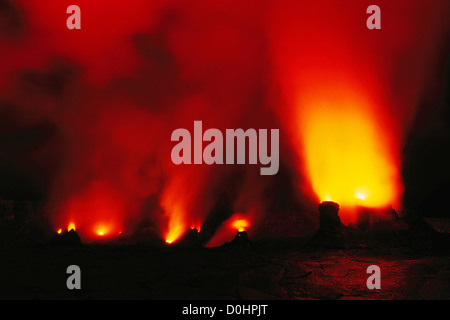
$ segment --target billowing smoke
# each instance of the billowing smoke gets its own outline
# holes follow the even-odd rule
[[[418,123],[425,123],[425,118],[435,113],[441,103],[443,68],[449,52],[449,22],[445,17],[450,9],[448,2],[436,1],[431,3],[400,1],[376,1],[381,10],[381,30],[366,29],[366,20],[369,15],[362,14],[373,3],[368,1],[334,1],[297,2],[281,1],[272,7],[270,25],[271,60],[281,89],[284,104],[273,105],[277,109],[292,142],[304,163],[299,165],[309,174],[311,180],[301,181],[300,186],[310,182],[315,195],[321,200],[332,200],[348,206],[363,204],[371,206],[393,205],[398,210],[402,208],[401,198],[404,190],[402,172],[403,151],[410,132],[416,130],[414,123],[419,113]],[[344,212],[343,219],[350,221],[356,217]],[[428,169],[415,167],[421,172]],[[427,189],[430,185],[421,187]]]
[[[421,99],[430,93],[430,80],[437,81],[449,28],[445,13],[449,10],[446,0],[429,3],[422,1],[415,3],[378,1],[382,11],[382,30],[369,31],[365,26],[367,2],[353,1],[337,4],[332,1],[261,1],[257,3],[192,1],[156,1],[134,0],[121,2],[77,0],[82,13],[82,30],[66,29],[66,8],[74,3],[56,0],[29,1],[0,0],[0,100],[2,156],[2,195],[8,198],[26,198],[44,204],[53,228],[64,228],[72,222],[85,239],[96,239],[99,233],[112,236],[150,226],[163,239],[173,241],[189,228],[198,228],[205,244],[234,217],[245,220],[249,230],[277,218],[279,210],[292,210],[309,221],[309,206],[317,201],[305,164],[301,112],[315,106],[303,105],[302,98],[334,91],[341,95],[362,91],[371,104],[370,113],[378,124],[395,168],[400,171],[401,149]],[[172,146],[171,133],[179,127],[193,131],[194,120],[201,120],[205,128],[280,129],[280,170],[276,176],[260,176],[258,165],[174,165],[170,158]]]

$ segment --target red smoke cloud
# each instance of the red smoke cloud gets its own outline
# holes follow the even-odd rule
[[[283,0],[273,7],[270,22],[270,40],[272,47],[275,76],[279,81],[286,104],[284,111],[279,113],[289,131],[292,143],[299,151],[300,159],[305,159],[306,170],[310,175],[312,187],[321,200],[335,200],[342,204],[357,204],[360,197],[370,206],[393,204],[398,210],[401,206],[401,159],[405,136],[409,130],[420,101],[430,85],[429,80],[433,78],[446,54],[449,26],[445,16],[450,7],[446,1],[437,1],[430,4],[402,1],[394,2],[380,1],[376,4],[381,8],[382,30],[370,30],[364,26],[368,15],[361,14],[371,3],[364,1],[333,2],[329,1],[303,2],[291,3]],[[427,106],[430,110],[436,108],[436,104]],[[351,220],[344,212],[343,220]]]
[[[365,26],[367,1],[349,1],[337,3],[331,1],[263,1],[259,3],[191,1],[153,1],[135,0],[119,3],[107,1],[2,1],[0,14],[2,24],[0,60],[0,91],[3,111],[14,115],[13,131],[44,123],[52,128],[52,133],[20,159],[38,171],[45,182],[48,208],[55,231],[73,221],[84,238],[96,239],[100,229],[112,236],[121,232],[130,233],[143,226],[151,226],[162,239],[176,240],[187,228],[198,227],[206,243],[221,224],[236,213],[249,217],[250,228],[255,228],[286,202],[295,207],[304,192],[314,201],[317,196],[311,189],[312,182],[305,166],[304,143],[298,109],[307,110],[315,106],[297,104],[304,96],[319,95],[343,86],[339,92],[361,92],[371,103],[370,111],[389,156],[397,170],[394,185],[400,190],[399,180],[401,148],[419,102],[430,90],[430,79],[435,79],[449,28],[446,16],[449,6],[445,0],[432,2],[377,1],[382,10],[382,30],[369,31]],[[201,120],[207,128],[280,128],[280,172],[276,177],[259,176],[259,166],[239,166],[175,165],[170,161],[171,132],[177,128],[192,130],[193,120]],[[66,8],[72,4],[81,6],[82,30],[68,30]],[[222,238],[232,237],[235,230],[230,228]],[[399,191],[394,200],[398,201],[401,195]]]

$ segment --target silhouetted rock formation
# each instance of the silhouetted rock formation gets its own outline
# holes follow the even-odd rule
[[[78,234],[75,230],[71,229],[70,231],[62,233],[57,235],[52,239],[50,243],[53,244],[68,246],[77,246],[81,245],[81,240]]]
[[[329,201],[325,201],[320,204],[319,203],[319,208],[320,218],[319,216],[320,224],[320,228],[323,229],[330,229],[330,230],[338,227],[342,224],[338,213],[339,211],[339,204]]]
[[[154,227],[143,227],[128,235],[122,234],[117,238],[111,241],[113,244],[126,245],[134,244],[154,246],[161,247],[164,245],[164,241],[161,238],[161,236]]]
[[[247,232],[243,231],[238,231],[238,232],[234,238],[231,242],[224,244],[228,246],[230,245],[232,246],[239,245],[249,245],[251,242],[248,236]]]
[[[320,216],[319,215],[320,225],[319,229],[309,242],[310,245],[316,245],[326,247],[348,247],[350,244],[358,246],[361,242],[359,237],[361,232],[356,228],[343,225],[339,216],[339,204],[329,201],[325,201],[318,205]]]
[[[191,229],[189,229],[181,238],[180,240],[176,241],[175,245],[179,247],[202,247],[202,242],[201,242],[198,230],[195,228]]]

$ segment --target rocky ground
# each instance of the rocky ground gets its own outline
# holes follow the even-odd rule
[[[209,299],[391,299],[450,299],[450,259],[447,233],[431,237],[406,234],[378,233],[357,242],[347,244],[299,239],[254,242],[249,245],[214,248],[182,248],[174,246],[126,245],[86,245],[76,246],[50,245],[7,247],[3,249],[0,270],[0,299]],[[70,291],[66,287],[66,268],[73,263],[81,268],[82,289]],[[381,289],[368,290],[366,286],[367,268],[371,265],[378,265],[381,269]]]

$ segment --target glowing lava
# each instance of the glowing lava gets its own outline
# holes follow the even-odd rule
[[[305,151],[306,165],[314,191],[322,201],[334,201],[345,207],[354,207],[364,200],[364,205],[368,207],[380,207],[395,203],[398,196],[398,172],[395,159],[389,149],[389,141],[379,122],[379,118],[374,112],[375,108],[367,98],[346,86],[337,83],[334,88],[326,86],[322,92],[317,91],[310,95],[303,95],[302,106],[308,106],[301,109],[299,113]]]
[[[75,225],[76,224],[72,222],[70,223],[69,223],[67,231],[68,230],[69,231],[73,229],[75,231],[76,230]]]
[[[186,227],[184,223],[180,220],[181,216],[173,215],[169,223],[169,230],[166,236],[166,243],[170,244],[172,243],[180,237],[185,230],[186,232]]]
[[[101,225],[97,227],[95,231],[98,236],[102,237],[108,234],[111,230],[111,228],[109,227],[103,226],[105,225]]]
[[[240,232],[242,232],[246,230],[248,228],[249,224],[247,220],[243,219],[238,219],[240,220],[235,220],[232,224],[232,226]]]
[[[223,245],[226,242],[232,239],[236,236],[236,232],[241,232],[248,231],[250,227],[252,219],[251,215],[239,213],[235,213],[232,217],[222,224],[213,236],[206,245],[206,247],[215,247]]]

